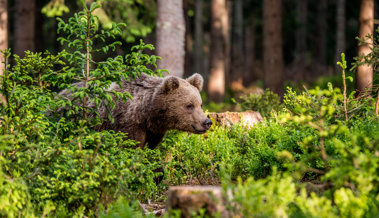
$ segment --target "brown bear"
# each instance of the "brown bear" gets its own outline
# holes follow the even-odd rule
[[[105,106],[100,103],[99,107],[96,109],[102,119],[106,120],[100,125],[95,128],[96,131],[109,130],[120,131],[128,134],[128,138],[140,142],[139,147],[143,148],[146,144],[150,149],[154,149],[162,140],[166,132],[173,129],[198,134],[203,134],[211,127],[212,121],[208,119],[202,110],[202,100],[200,94],[203,84],[203,79],[201,75],[196,73],[185,80],[174,76],[163,77],[154,77],[143,73],[134,80],[123,80],[122,87],[113,82],[107,91],[114,90],[118,92],[129,92],[133,98],[133,100],[128,99],[126,102],[118,101],[115,108],[111,111],[114,118],[114,124],[107,120],[107,113]],[[58,94],[69,97],[72,93],[64,90]],[[85,85],[81,82],[74,84],[79,88]],[[91,103],[87,106],[94,108],[96,107],[95,103]],[[92,113],[89,117],[96,116]],[[116,101],[115,96],[112,100]]]
[[[138,147],[143,148],[146,144],[150,149],[154,149],[162,140],[166,132],[173,129],[198,134],[203,134],[211,127],[212,121],[206,116],[202,110],[202,100],[200,94],[203,84],[203,79],[201,75],[195,74],[185,80],[174,76],[170,76],[163,78],[150,76],[143,73],[134,80],[130,77],[130,81],[126,80],[122,80],[122,87],[113,82],[107,91],[129,92],[133,98],[133,100],[128,99],[126,102],[118,101],[115,108],[111,112],[114,118],[114,124],[107,120],[107,110],[101,102],[97,110],[101,118],[105,120],[102,124],[95,127],[95,131],[109,130],[120,131],[128,134],[128,138],[139,142]],[[64,90],[58,94],[70,97],[71,93]],[[78,88],[84,86],[84,83],[75,83]],[[96,107],[95,103],[91,103],[87,106],[94,108]],[[159,177],[155,179],[158,184],[163,177]],[[154,172],[163,172],[163,168],[159,168]],[[89,118],[96,115],[90,114]],[[112,101],[116,101],[115,96]]]

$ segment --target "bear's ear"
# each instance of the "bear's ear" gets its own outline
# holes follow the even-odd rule
[[[178,78],[174,77],[166,77],[163,82],[162,88],[164,93],[167,94],[170,92],[171,92],[179,88],[179,86],[180,82]]]
[[[202,90],[203,84],[203,78],[200,74],[196,73],[190,77],[186,79],[187,82],[191,84],[191,85],[195,87],[200,91]]]

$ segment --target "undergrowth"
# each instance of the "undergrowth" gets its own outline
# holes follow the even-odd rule
[[[116,102],[108,101],[114,94],[124,101],[133,98],[127,93],[106,92],[106,88],[113,82],[120,83],[123,78],[135,77],[142,73],[161,75],[161,70],[154,72],[146,68],[147,64],[155,64],[157,57],[143,54],[144,48],[153,49],[152,45],[141,43],[126,57],[119,56],[96,62],[91,59],[92,52],[106,52],[115,46],[117,42],[97,50],[92,48],[93,41],[121,33],[122,24],[113,24],[109,31],[98,30],[95,17],[92,13],[99,5],[95,3],[90,7],[77,14],[66,23],[59,19],[59,29],[71,35],[59,40],[76,50],[73,54],[63,51],[56,55],[26,52],[25,58],[15,57],[16,65],[12,67],[5,61],[4,75],[1,79],[0,92],[6,100],[0,104],[0,217],[144,217],[137,201],[164,201],[167,185],[199,184],[204,185],[222,185],[225,191],[230,190],[233,197],[229,199],[228,209],[234,217],[375,217],[378,212],[379,174],[379,127],[375,100],[368,95],[355,98],[353,93],[346,93],[346,79],[353,79],[345,76],[346,63],[342,56],[343,88],[334,88],[330,82],[325,89],[317,88],[297,93],[288,88],[282,106],[273,93],[265,92],[266,98],[248,95],[241,104],[247,109],[256,109],[263,100],[267,106],[260,111],[267,114],[264,121],[256,124],[250,129],[243,125],[235,125],[231,127],[213,127],[207,134],[197,135],[174,131],[169,132],[157,150],[134,149],[136,142],[127,139],[127,134],[109,131],[95,132],[93,127],[103,121],[97,118],[89,119],[86,115],[96,112],[86,106],[89,101],[99,102],[106,101],[108,109],[114,107]],[[163,184],[157,187],[153,182],[154,170],[158,167],[157,159],[161,160],[165,171]],[[73,99],[67,99],[49,90],[50,84],[73,91]],[[78,89],[71,84],[76,81],[83,81],[87,86]],[[5,60],[12,54],[7,50],[3,52]],[[109,114],[109,121],[114,118]]]

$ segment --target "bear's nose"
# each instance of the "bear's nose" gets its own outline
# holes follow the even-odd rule
[[[204,127],[208,130],[209,130],[212,124],[212,121],[210,119],[206,119],[203,124]]]

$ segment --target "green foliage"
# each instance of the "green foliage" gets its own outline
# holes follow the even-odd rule
[[[141,37],[145,37],[152,32],[155,26],[156,16],[156,1],[152,0],[102,0],[102,4],[104,5],[104,10],[103,17],[99,14],[100,22],[104,25],[105,29],[108,24],[109,27],[109,20],[117,22],[125,22],[128,27],[126,31],[125,30],[121,36],[128,42],[134,42],[137,38]]]
[[[25,58],[15,57],[16,65],[11,68],[7,62],[11,50],[4,51],[5,66],[4,75],[0,79],[0,92],[6,100],[0,103],[0,185],[1,202],[0,214],[9,217],[28,217],[39,216],[60,217],[96,217],[100,207],[106,208],[121,196],[130,199],[144,199],[154,197],[157,189],[153,181],[154,174],[152,171],[158,166],[156,151],[145,149],[134,149],[137,142],[127,139],[127,134],[110,131],[94,132],[94,126],[101,122],[93,108],[88,107],[89,102],[102,103],[113,109],[117,100],[126,100],[132,98],[129,93],[113,92],[106,91],[112,82],[120,84],[122,78],[134,78],[143,72],[152,75],[156,73],[161,75],[161,71],[154,72],[146,68],[146,64],[155,64],[156,57],[142,54],[143,49],[148,48],[153,49],[152,45],[140,44],[132,48],[137,51],[123,57],[119,56],[102,61],[92,61],[93,52],[105,52],[113,48],[119,41],[94,50],[91,46],[95,40],[111,37],[121,33],[122,24],[114,24],[110,30],[96,33],[98,26],[93,12],[101,5],[94,4],[77,14],[66,23],[59,18],[59,28],[68,34],[68,38],[60,38],[60,42],[76,49],[72,54],[62,50],[59,55],[26,52]],[[70,90],[73,98],[67,98],[52,92],[48,88],[51,84]],[[81,81],[85,86],[80,88],[70,84],[74,81]],[[112,96],[117,96],[116,101],[112,101]],[[53,69],[60,66],[60,70]]]
[[[263,117],[267,117],[272,111],[272,110],[276,111],[280,111],[283,107],[283,106],[280,102],[280,98],[279,96],[268,89],[266,89],[263,94],[251,94],[249,95],[241,96],[242,101],[243,102],[239,103],[234,99],[232,99],[234,103],[236,103],[240,107],[241,111],[248,111],[246,110],[258,111]]]
[[[131,43],[136,41],[136,38],[144,37],[148,34],[151,33],[155,25],[156,9],[156,2],[152,0],[99,0],[95,2],[102,4],[103,8],[99,8],[93,13],[100,18],[96,22],[102,24],[103,29],[113,29],[112,22],[124,22],[129,27],[124,31],[120,35],[125,41]],[[64,12],[69,13],[69,8],[65,5],[64,0],[49,0],[51,1],[42,8],[42,13],[49,17],[62,16]],[[85,0],[86,5],[94,1]]]
[[[330,82],[328,85],[328,90],[317,87],[312,90],[306,90],[301,95],[297,95],[291,88],[287,87],[287,93],[284,100],[286,110],[292,115],[299,114],[303,114],[316,119],[323,117],[329,122],[335,122],[345,120],[345,111],[343,103],[344,97],[339,88],[334,88]],[[348,117],[348,120],[353,119],[359,119],[363,117],[373,115],[372,102],[369,98],[355,98],[355,92],[351,92],[347,97],[347,102],[346,109]],[[301,117],[303,120],[305,117]]]
[[[62,16],[64,12],[67,13],[69,12],[69,8],[64,4],[64,0],[52,0],[42,8],[41,12],[45,14],[47,15],[45,16],[51,17],[58,16]]]
[[[289,169],[288,173],[279,174],[274,170],[271,176],[259,180],[247,179],[243,185],[239,179],[238,185],[228,184],[223,186],[233,190],[234,198],[231,199],[235,214],[247,215],[248,214],[265,217],[376,217],[379,204],[377,197],[378,189],[378,169],[377,146],[379,138],[377,137],[378,125],[374,124],[375,128],[370,131],[362,131],[365,122],[376,122],[374,117],[369,117],[364,121],[356,121],[352,123],[353,127],[349,128],[340,122],[336,124],[329,125],[323,120],[329,117],[327,111],[333,110],[333,107],[320,108],[319,114],[323,114],[316,122],[304,112],[302,115],[296,116],[283,115],[283,121],[300,125],[308,125],[313,128],[315,134],[304,138],[301,144],[302,149],[307,151],[303,158],[297,159],[287,151],[278,152],[278,157],[286,161],[285,166]],[[318,186],[311,183],[300,184],[296,182],[309,172],[318,174]],[[320,159],[320,169],[312,168],[309,161]],[[331,146],[336,150],[332,153],[328,152]],[[326,143],[327,139],[332,140],[333,143]]]
[[[130,203],[126,200],[124,198],[120,197],[114,204],[109,207],[108,211],[100,211],[99,217],[102,218],[140,218],[145,217],[149,218],[156,217],[152,214],[145,216],[144,217],[139,206],[138,202],[135,201]]]
[[[297,95],[289,90],[285,103],[288,113],[281,115],[281,121],[292,128],[300,128],[305,127],[310,130],[299,144],[300,152],[291,152],[287,149],[277,153],[279,159],[285,161],[284,165],[288,170],[284,173],[279,173],[274,169],[271,176],[259,180],[247,179],[243,185],[240,179],[237,185],[230,183],[224,184],[224,187],[233,190],[234,198],[230,199],[234,214],[247,216],[251,214],[262,217],[377,217],[379,202],[377,197],[378,189],[378,181],[379,163],[377,146],[379,141],[377,120],[375,116],[368,114],[368,111],[373,111],[374,107],[364,101],[355,102],[358,108],[367,108],[363,112],[357,113],[353,119],[345,120],[342,115],[345,110],[343,106],[344,97],[330,86],[329,90],[322,90],[318,88],[305,92],[301,95]],[[318,184],[308,183],[297,183],[303,181],[306,174],[317,175],[316,180]],[[346,63],[342,63],[342,67],[346,69]]]
[[[237,185],[229,184],[227,187],[232,190],[233,195],[233,199],[228,199],[233,203],[230,203],[234,206],[229,208],[235,217],[241,216],[244,217],[286,217],[290,209],[288,205],[293,201],[296,196],[296,189],[291,177],[287,176],[280,176],[274,169],[273,175],[256,181],[252,178],[247,179],[243,184],[240,178]]]
[[[34,215],[31,211],[32,206],[31,203],[27,185],[25,183],[21,178],[11,178],[0,170],[0,217],[8,217],[10,218],[22,216],[25,217],[34,217]],[[12,144],[13,137],[9,135],[0,135],[0,169],[9,162],[4,158],[3,153],[9,151],[8,146]]]

